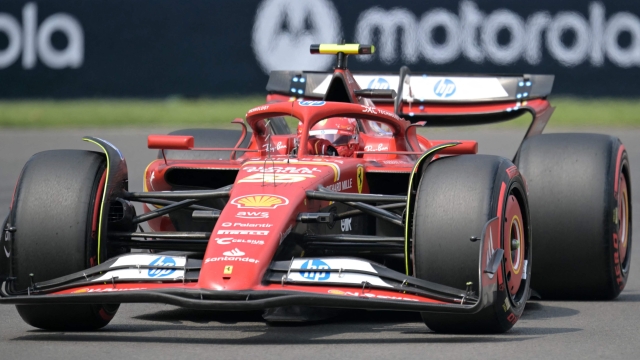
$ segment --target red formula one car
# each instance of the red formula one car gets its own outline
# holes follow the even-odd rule
[[[188,308],[233,311],[264,309],[266,321],[296,321],[322,318],[328,308],[412,311],[420,312],[427,326],[437,332],[505,332],[517,322],[534,290],[541,298],[612,299],[622,291],[628,276],[631,248],[631,214],[629,164],[625,149],[616,137],[590,134],[562,134],[540,135],[553,110],[547,99],[554,77],[545,75],[497,76],[410,74],[406,67],[398,74],[352,74],[347,68],[347,55],[373,53],[372,45],[312,45],[311,52],[338,55],[334,73],[300,72],[272,72],[268,85],[268,103],[248,110],[245,120],[235,119],[241,131],[194,129],[148,137],[148,147],[161,150],[145,171],[144,192],[128,192],[127,166],[123,155],[107,141],[86,136],[101,151],[57,150],[35,154],[24,167],[15,191],[9,215],[3,226],[3,244],[11,257],[1,261],[3,278],[0,303],[15,304],[25,322],[43,329],[97,329],[109,323],[121,303],[142,302],[166,303]],[[477,155],[476,141],[426,139],[416,133],[421,126],[466,125],[508,120],[528,112],[534,119],[513,161],[499,156]],[[298,120],[298,131],[290,131],[285,117]],[[138,216],[132,202],[140,202],[145,210]]]

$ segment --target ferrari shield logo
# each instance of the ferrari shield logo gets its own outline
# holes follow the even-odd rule
[[[357,169],[357,176],[356,174],[357,182],[357,187],[358,193],[361,193],[362,192],[364,176],[364,169],[362,166],[358,166]]]
[[[224,269],[224,273],[225,275],[229,275],[232,274],[233,266],[225,266]]]

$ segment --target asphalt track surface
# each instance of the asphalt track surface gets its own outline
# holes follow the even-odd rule
[[[620,298],[607,302],[561,302],[537,301],[528,303],[524,316],[510,332],[501,335],[461,336],[440,335],[429,331],[416,314],[406,313],[351,311],[332,321],[292,326],[267,326],[258,313],[221,313],[186,310],[167,305],[149,304],[123,305],[111,324],[98,332],[48,332],[34,329],[22,322],[13,306],[0,306],[0,359],[71,359],[84,357],[93,359],[137,359],[141,358],[170,359],[208,358],[213,359],[414,359],[423,358],[436,359],[497,358],[520,359],[559,358],[576,359],[636,359],[640,350],[639,332],[640,316],[640,265],[637,258],[640,245],[635,245],[630,280]],[[83,135],[92,135],[107,139],[122,150],[129,164],[131,190],[141,191],[142,172],[156,152],[146,149],[146,134],[166,132],[158,129],[117,131],[113,130],[25,131],[0,129],[0,220],[7,214],[15,181],[23,165],[33,153],[49,149],[64,148],[94,149],[80,140]],[[481,152],[511,157],[521,139],[522,131],[505,130],[493,131],[465,131],[439,130],[432,132],[432,138],[470,138],[479,140]],[[595,129],[620,137],[629,151],[634,189],[638,189],[640,177],[640,129]],[[640,191],[633,192],[633,206],[640,210]],[[633,220],[638,225],[638,214]]]

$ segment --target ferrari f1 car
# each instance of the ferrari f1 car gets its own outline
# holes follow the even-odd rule
[[[97,329],[109,324],[121,303],[154,302],[196,309],[227,311],[265,310],[266,321],[306,320],[328,308],[409,311],[420,312],[427,326],[434,331],[456,333],[506,332],[517,322],[534,291],[544,299],[613,299],[623,290],[629,274],[631,247],[631,186],[627,151],[616,137],[593,134],[541,134],[554,109],[546,99],[552,88],[553,75],[496,76],[413,74],[404,66],[398,74],[352,74],[347,68],[347,55],[373,53],[373,45],[312,45],[311,52],[338,56],[334,73],[282,71],[269,75],[267,104],[250,109],[244,119],[233,120],[241,130],[186,129],[167,135],[149,135],[148,146],[160,152],[145,170],[144,192],[128,192],[127,164],[121,152],[105,140],[86,136],[100,151],[60,150],[36,153],[25,165],[15,189],[9,215],[2,226],[3,245],[9,257],[2,259],[1,303],[15,304],[20,315],[31,326],[46,329]],[[527,113],[534,118],[513,160],[478,154],[476,141],[427,139],[416,132],[420,127],[480,124],[509,120]],[[286,117],[297,120],[297,131],[290,131]],[[133,202],[141,203],[143,211],[136,212]]]

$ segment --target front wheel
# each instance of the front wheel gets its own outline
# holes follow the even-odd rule
[[[481,237],[485,223],[498,216],[503,225],[499,234],[491,234],[498,238],[504,254],[498,273],[498,288],[492,304],[475,314],[422,313],[423,320],[430,329],[444,333],[501,333],[510,329],[519,318],[529,297],[532,246],[527,197],[524,182],[516,167],[507,159],[486,155],[464,155],[439,159],[428,165],[422,177],[417,190],[413,225],[414,273],[418,278],[465,290],[466,282],[473,282],[474,291],[478,294],[478,260],[480,242],[471,242],[471,236]]]
[[[18,182],[9,222],[16,230],[12,235],[11,261],[16,291],[24,290],[30,286],[30,274],[33,274],[36,283],[67,275],[98,264],[98,248],[105,248],[105,244],[99,244],[96,235],[106,175],[106,161],[102,154],[87,151],[71,150],[57,150],[38,153],[27,162]],[[50,330],[91,330],[103,327],[109,323],[118,309],[118,305],[16,305],[18,312],[25,322],[35,327]]]

